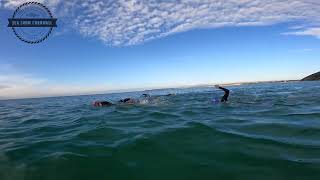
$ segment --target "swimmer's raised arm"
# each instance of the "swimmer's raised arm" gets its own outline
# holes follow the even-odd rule
[[[223,90],[223,91],[227,93],[231,92],[227,89],[219,86],[219,89]]]
[[[227,102],[228,100],[228,99],[230,92],[228,89],[221,87],[218,85],[215,86],[215,87],[220,89],[224,91],[225,93],[223,97],[221,98],[221,102]]]

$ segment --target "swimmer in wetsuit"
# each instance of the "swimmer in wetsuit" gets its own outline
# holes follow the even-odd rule
[[[138,103],[144,102],[140,99],[126,98],[125,99],[119,100],[117,104],[140,104]],[[98,107],[103,107],[116,105],[116,104],[106,101],[98,101],[94,102],[93,106]],[[153,97],[158,97],[156,96],[152,96],[148,94],[143,94],[142,93],[141,98],[149,99]],[[166,95],[161,95],[164,96],[171,96],[176,94],[168,94]]]
[[[132,104],[139,102],[138,101],[131,98],[126,98],[117,102],[121,103]]]
[[[224,91],[225,93],[223,97],[222,97],[220,102],[227,102],[228,100],[228,99],[230,92],[228,89],[221,87],[218,85],[215,86],[215,87],[220,89]]]
[[[142,94],[141,97],[144,98],[158,97],[165,96],[172,96],[176,94],[168,93],[170,94],[162,95],[158,95],[152,96],[149,94]]]
[[[112,103],[107,101],[97,101],[95,102],[94,102],[93,106],[98,107],[103,107],[116,105]],[[126,98],[124,99],[123,99],[119,101],[118,102],[118,103],[123,104],[132,104],[137,103],[137,100],[135,100],[131,98]]]
[[[148,94],[142,94],[141,97],[144,98],[150,98],[152,96]]]
[[[96,103],[95,101],[93,105],[96,107],[110,106],[114,105],[114,104],[107,101],[96,101]]]

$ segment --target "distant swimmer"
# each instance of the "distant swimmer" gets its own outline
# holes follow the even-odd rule
[[[114,104],[107,101],[96,101],[96,103],[95,101],[93,105],[96,107],[110,106],[114,105]]]
[[[157,96],[152,96],[148,94],[142,94],[139,99],[129,98],[127,98],[119,100],[116,104],[106,101],[97,101],[93,103],[93,106],[98,107],[102,107],[111,106],[119,104],[145,104],[149,103],[152,99],[163,96],[172,96],[176,94],[169,94]]]
[[[139,103],[139,100],[136,100],[132,98],[126,98],[117,102],[121,103],[130,104],[134,104]]]
[[[222,97],[220,102],[227,102],[228,100],[228,99],[230,92],[228,89],[221,87],[218,85],[215,86],[215,87],[220,89],[224,91],[225,93],[223,97]]]
[[[94,102],[93,106],[98,107],[103,107],[116,105],[116,104],[106,101],[98,101]],[[120,101],[119,99],[118,104],[135,104],[139,103],[139,100],[136,100],[132,98],[126,98],[121,100]]]
[[[161,95],[156,95],[152,96],[149,94],[142,94],[141,97],[144,98],[149,98],[160,97],[173,96],[177,94],[170,93],[169,94]]]
[[[176,94],[172,94],[170,93],[166,95],[164,96],[174,96]]]
[[[150,98],[152,96],[148,94],[142,94],[141,97],[144,98]]]

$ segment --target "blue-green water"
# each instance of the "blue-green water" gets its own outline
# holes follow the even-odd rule
[[[90,105],[94,100],[108,100],[115,101],[128,96],[137,97],[142,93],[111,94],[109,95],[66,97],[0,101],[0,180],[21,180],[108,179],[162,180],[167,179],[183,180],[208,179],[242,179],[246,180],[295,179],[320,179],[320,82],[306,82],[304,83],[283,83],[247,85],[230,87],[231,93],[230,102],[226,104],[213,104],[209,101],[214,97],[221,97],[223,92],[209,88],[179,89],[151,91],[152,94],[178,93],[174,96],[158,98],[147,103],[136,105],[124,105],[101,108],[95,108]]]

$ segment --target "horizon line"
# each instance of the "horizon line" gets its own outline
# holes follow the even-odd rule
[[[222,83],[212,83],[204,84],[186,85],[182,85],[173,87],[160,87],[140,88],[123,89],[113,90],[107,90],[103,92],[97,92],[79,93],[60,95],[37,96],[23,97],[7,97],[9,98],[3,97],[5,98],[0,97],[0,101],[17,100],[33,99],[50,98],[64,97],[85,96],[89,96],[104,95],[108,94],[125,93],[139,92],[146,91],[162,90],[167,89],[191,88],[196,87],[208,87],[217,85],[226,86],[239,86],[248,84],[265,83],[286,82],[297,82],[302,80],[268,80],[266,81],[254,81],[242,82]]]

